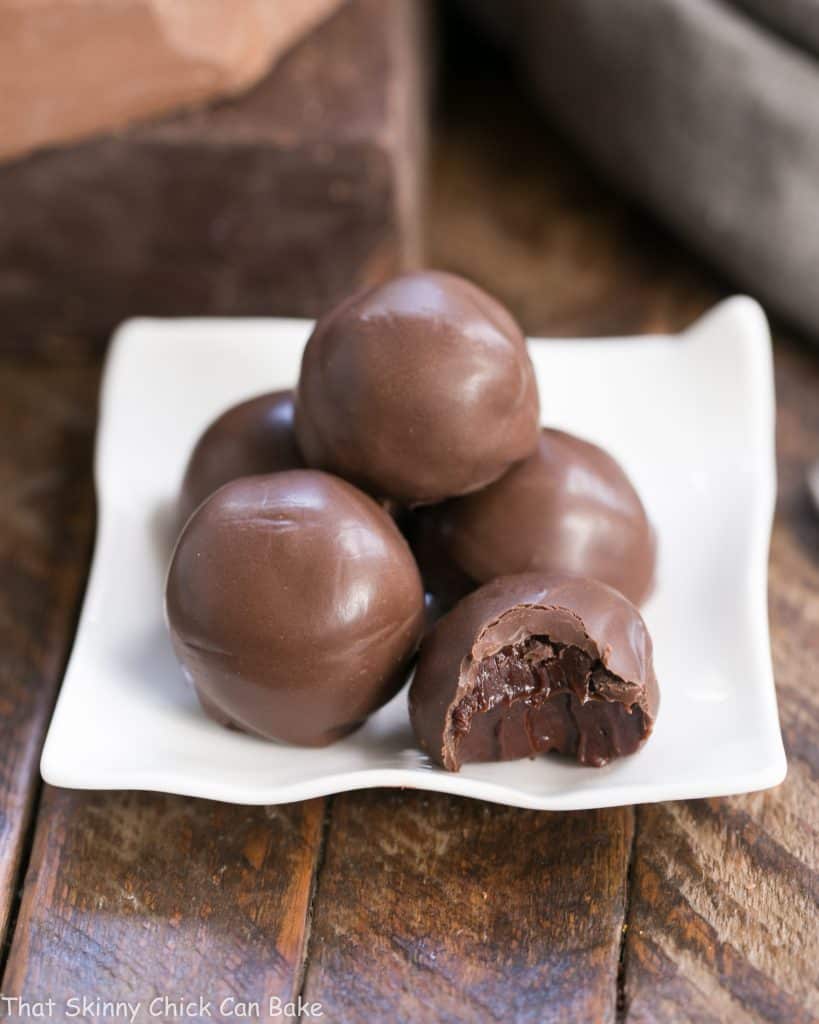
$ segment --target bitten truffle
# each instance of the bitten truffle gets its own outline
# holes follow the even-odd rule
[[[198,440],[189,458],[182,485],[178,508],[180,528],[199,504],[226,483],[241,477],[304,467],[304,462],[297,447],[293,426],[293,391],[285,390],[262,395],[229,408],[210,424]]]
[[[424,627],[423,591],[419,573],[407,544],[389,515],[364,493],[336,477],[318,471],[295,470],[269,475],[243,478],[223,486],[196,510],[181,534],[172,559],[166,586],[166,612],[174,649],[205,710],[218,721],[263,737],[308,746],[323,746],[351,732],[400,688]]]
[[[477,490],[498,478],[511,464],[529,455],[537,445],[539,406],[534,373],[522,332],[506,309],[478,287],[452,274],[418,271],[349,298],[319,320],[305,350],[296,397],[295,428],[300,449],[309,465],[339,474],[379,498],[388,498],[409,506],[431,503]]]
[[[480,584],[498,576],[537,570],[596,578],[616,588],[637,604],[644,602],[653,587],[657,542],[640,497],[627,475],[613,457],[596,445],[559,430],[542,429],[535,452],[515,466],[499,480],[480,492],[420,511],[417,531],[430,538],[458,569]]]
[[[619,592],[596,580],[532,573],[496,579],[464,598],[425,638],[409,697],[410,715],[415,736],[422,750],[449,771],[457,771],[463,763],[508,760],[552,751],[573,757],[582,765],[600,766],[637,750],[652,732],[659,704],[659,692],[653,665],[651,639],[638,610]]]

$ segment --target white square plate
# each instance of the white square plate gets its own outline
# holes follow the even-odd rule
[[[403,786],[443,791],[533,808],[564,810],[739,793],[776,785],[786,773],[773,681],[767,622],[767,557],[775,492],[774,403],[770,338],[764,314],[752,300],[739,297],[723,303],[680,336],[531,342],[531,351],[542,393],[544,420],[606,446],[624,464],[640,491],[659,534],[659,584],[644,612],[654,643],[662,700],[655,734],[639,754],[596,770],[549,758],[464,767],[457,775],[433,767],[414,746],[403,691],[356,733],[326,750],[285,747],[223,729],[205,718],[175,662],[163,622],[163,588],[167,556],[167,525],[187,457],[199,432],[224,408],[254,394],[293,385],[311,323],[293,320],[135,320],[124,325],[113,339],[104,380],[96,458],[98,525],[95,555],[76,640],[44,751],[41,771],[47,783],[74,788],[159,790],[241,803],[271,804],[364,787]]]

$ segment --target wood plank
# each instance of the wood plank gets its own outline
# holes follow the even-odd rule
[[[464,1021],[614,1021],[618,1011],[619,967],[633,812],[628,808],[580,814],[542,814],[493,806],[442,795],[361,793],[334,799],[325,861],[318,883],[305,994],[325,1005],[339,1020]],[[471,59],[459,63],[457,52],[446,51],[452,92],[444,91],[432,153],[427,230],[431,264],[466,274],[496,293],[513,308],[530,333],[628,333],[683,325],[709,304],[711,286],[661,234],[623,210],[622,203],[579,168],[570,152],[541,125],[524,96],[516,93],[491,55],[477,48],[458,26],[455,33],[474,52]],[[655,282],[654,257],[663,259],[668,270]]]
[[[335,797],[313,924],[304,998],[321,1002],[330,1020],[347,1022],[512,1021],[610,1020],[614,1018],[618,961],[632,823],[631,809],[572,814],[544,814],[429,793],[373,792]]]
[[[816,899],[815,707],[801,698],[795,680],[815,675],[818,526],[810,516],[800,475],[810,451],[819,449],[815,364],[806,352],[779,339],[777,351],[782,496],[772,552],[771,597],[775,659],[792,776],[783,788],[761,796],[643,808],[638,813],[622,989],[616,982],[632,820],[629,810],[547,816],[419,793],[353,793],[336,799],[317,894],[305,995],[325,1001],[328,1020],[614,1020],[802,1020],[814,1015],[815,969],[803,952],[816,945],[808,899]],[[257,875],[242,867],[243,851],[261,813],[165,798],[47,793],[7,979],[44,992],[54,970],[64,985],[77,969],[84,983],[115,993],[166,984],[177,958],[189,971],[205,971],[190,948],[202,935],[221,984],[281,983],[295,974],[277,971],[259,952],[267,941],[292,950],[272,903],[243,916],[215,898],[207,873],[222,853],[234,900],[248,900],[250,883],[272,891],[279,909],[289,902],[262,856]],[[442,122],[428,224],[433,262],[471,275],[509,300],[531,332],[588,333],[672,329],[689,321],[724,291],[724,286],[599,185],[552,135],[533,131],[521,97],[499,99],[491,65],[485,94],[456,67],[452,70],[476,109],[448,109]],[[287,819],[312,854],[299,858],[287,843],[285,863],[302,865],[316,853],[317,819]],[[149,958],[149,974],[135,980],[131,949]],[[177,862],[187,857],[198,886],[181,877]],[[58,938],[71,952],[72,965],[60,965]],[[262,932],[241,938],[256,915]],[[239,973],[247,951],[254,979]],[[93,913],[97,890],[110,902]],[[207,821],[185,817],[199,805]],[[157,828],[169,835],[165,843],[152,838]],[[170,840],[182,835],[177,858]],[[183,938],[173,948],[174,922]],[[136,893],[137,908],[121,894]]]
[[[817,807],[817,705],[815,687],[799,688],[815,676],[819,657],[819,523],[810,508],[803,478],[808,461],[819,456],[819,369],[813,352],[779,332],[775,341],[780,497],[771,553],[770,596],[774,661],[790,771],[788,782],[772,792],[737,798],[643,807],[637,813],[629,920],[618,994],[618,1018],[640,1021],[812,1020],[819,1016],[817,973],[812,952],[818,945],[819,853]],[[686,325],[731,289],[671,239],[611,193],[529,109],[526,97],[498,87],[505,71],[482,50],[468,65],[450,62],[460,92],[445,96],[433,165],[428,234],[435,264],[468,274],[502,296],[519,315],[530,333],[594,334],[676,330]],[[321,988],[333,991],[334,958],[319,948]],[[325,872],[317,899],[317,929],[325,914],[323,886],[335,884]],[[377,961],[384,962],[375,934],[364,936],[359,928],[358,942],[375,948]],[[412,870],[408,852],[405,866],[390,864],[390,880]],[[502,932],[489,931],[485,942],[504,950]],[[433,847],[450,831],[442,825],[426,841]],[[460,824],[458,804],[449,807],[452,831]],[[543,1003],[560,1006],[552,992],[546,983]],[[419,974],[407,980],[432,996]],[[452,1009],[452,1019],[469,1019],[469,1012]],[[428,899],[423,911],[428,917],[439,905]]]
[[[356,0],[299,46],[252,92],[232,103],[37,157],[0,169],[0,189],[22,221],[0,243],[0,295],[9,321],[2,346],[67,358],[96,358],[98,333],[122,315],[138,312],[315,312],[334,297],[417,258],[423,82],[420,9],[404,0]],[[210,1019],[231,1019],[217,1010],[222,995],[248,1000],[298,995],[303,973],[303,949],[323,821],[323,800],[267,811],[152,795],[63,792],[46,788],[3,986],[3,994],[64,999],[79,991],[113,999],[202,992],[216,1000]],[[71,565],[84,568],[92,499],[87,463],[93,414],[87,411],[84,464],[67,507],[86,545],[69,545]],[[64,258],[69,233],[79,226],[97,242],[78,262]],[[24,642],[36,652],[44,624],[32,608],[21,609]],[[32,805],[34,771],[47,709],[41,714],[24,775],[28,805]],[[37,455],[49,473],[61,472],[55,453],[38,442]],[[65,536],[65,507],[51,507],[56,539]],[[17,860],[7,862],[6,890],[13,886],[23,844],[17,842]],[[66,598],[67,628],[76,610],[77,588]],[[129,244],[122,247],[121,218],[128,220]],[[65,655],[69,628],[54,639]],[[60,671],[54,660],[50,698]],[[195,203],[215,201],[199,216]],[[239,186],[225,185],[237,171]],[[51,216],[56,202],[63,219]]]
[[[619,1008],[620,1018],[641,1022],[808,1020],[819,1018],[819,985],[814,952],[819,945],[819,814],[817,800],[819,702],[813,681],[819,662],[819,523],[810,506],[805,485],[805,468],[819,453],[819,368],[815,353],[779,330],[774,341],[778,409],[777,442],[780,493],[770,560],[770,605],[773,651],[781,717],[790,765],[787,783],[772,792],[728,799],[665,804],[638,808]],[[507,299],[532,333],[590,334],[677,330],[731,290],[683,248],[616,197],[529,108],[527,98],[498,90],[499,65],[484,53],[485,60],[457,71],[482,113],[478,122],[456,96],[444,111],[447,144],[434,151],[431,242],[439,263],[472,275]]]
[[[774,661],[780,713],[789,764],[787,782],[772,791],[727,799],[665,804],[639,809],[626,954],[626,1000],[628,1019],[636,1022],[767,1021],[807,1022],[819,1019],[819,972],[816,965],[819,933],[819,695],[815,684],[819,655],[819,520],[809,505],[804,474],[809,462],[819,456],[819,362],[807,352],[779,338],[775,352],[778,404],[778,456],[780,495],[771,551],[769,597]]]
[[[2,992],[7,995],[66,998],[80,991],[118,998],[170,992],[189,979],[216,996],[242,993],[288,997],[300,988],[305,923],[322,823],[322,801],[269,811],[134,794],[89,794],[46,789]],[[39,787],[38,760],[44,733],[70,642],[88,559],[93,521],[91,454],[99,371],[96,366],[55,366],[0,360],[0,647],[0,922],[3,932],[14,909],[18,874],[27,851],[27,830]]]
[[[0,922],[1,943],[14,905],[18,871],[26,851],[27,831],[39,784],[38,758],[71,638],[77,606],[85,578],[93,524],[93,500],[90,488],[90,470],[98,375],[96,368],[68,367],[58,370],[0,359]]]
[[[55,1020],[70,1019],[68,999],[82,993],[103,999],[139,1001],[142,1005],[140,1020],[150,1020],[152,1000],[166,996],[194,999],[201,995],[212,1004],[205,1020],[234,1020],[230,999],[267,1005],[271,996],[291,1000],[300,991],[307,912],[322,828],[323,800],[272,808],[247,808],[161,795],[129,793],[79,793],[46,787],[14,942],[2,989],[6,996],[56,1000]]]

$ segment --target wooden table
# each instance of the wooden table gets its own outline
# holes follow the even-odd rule
[[[0,364],[0,929],[4,937],[3,993],[58,1002],[52,1019],[68,1019],[65,1000],[72,996],[140,1000],[206,997],[214,1020],[236,1019],[222,1000],[304,999],[322,1004],[325,1022],[529,1021],[810,1021],[819,1017],[817,978],[819,867],[817,792],[819,715],[819,520],[810,509],[803,476],[807,463],[819,455],[819,363],[816,352],[778,328],[776,342],[780,495],[771,551],[770,609],[780,712],[790,764],[788,782],[775,790],[750,796],[561,814],[537,813],[418,792],[372,791],[274,808],[243,808],[161,795],[69,792],[40,786],[37,769],[39,751],[71,642],[90,554],[94,513],[90,468],[100,367],[88,345],[79,359],[6,356]],[[530,333],[596,334],[678,329],[731,289],[597,181],[581,160],[544,129],[532,134],[533,113],[514,91],[501,95],[478,71],[460,68],[460,101],[445,92],[432,159],[427,226],[428,262],[470,275],[506,299]]]

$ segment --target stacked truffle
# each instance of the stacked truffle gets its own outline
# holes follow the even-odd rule
[[[655,538],[640,499],[620,465],[599,447],[557,430],[542,428],[535,376],[522,333],[509,312],[479,288],[450,274],[428,272],[405,275],[351,298],[320,319],[306,347],[296,391],[264,395],[228,410],[202,435],[190,459],[180,495],[180,533],[167,580],[166,608],[175,651],[206,712],[220,722],[274,740],[321,747],[351,732],[400,688],[420,644],[419,666],[409,695],[410,715],[418,743],[436,762],[453,771],[466,761],[502,760],[554,750],[595,766],[636,750],[651,732],[659,701],[649,637],[636,606],[652,588]]]

